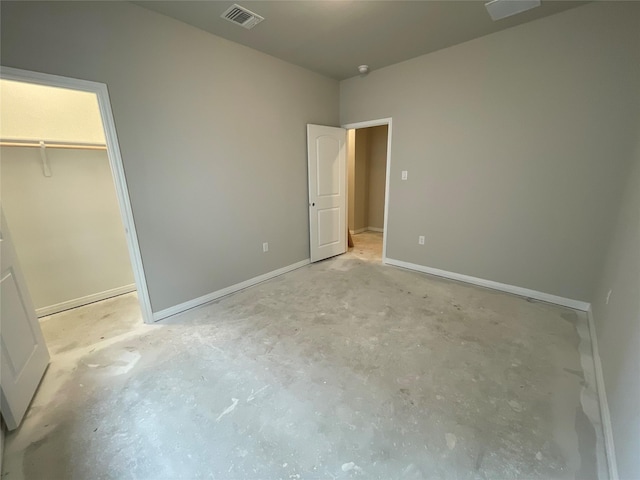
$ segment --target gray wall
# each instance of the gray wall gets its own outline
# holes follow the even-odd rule
[[[592,305],[611,418],[620,479],[640,479],[640,294],[640,140],[623,192],[623,199],[611,238],[600,280]],[[611,291],[608,304],[606,300],[609,291]],[[640,139],[640,127],[637,135]]]
[[[354,230],[357,231],[364,229],[368,226],[368,206],[369,200],[368,181],[369,167],[368,163],[369,147],[369,133],[368,129],[358,129],[355,133],[355,174],[354,185],[355,189],[354,196],[355,205],[354,210]]]
[[[37,309],[51,306],[133,284],[134,280],[108,158],[105,151],[48,149],[47,154],[52,172],[52,177],[44,177],[38,148],[22,148],[1,147],[1,187],[3,208],[32,299]]]
[[[106,83],[109,89],[153,310],[158,311],[304,259],[309,258],[306,149],[306,123],[338,125],[338,86],[337,82],[128,3],[2,2],[1,46],[2,65]],[[269,241],[269,253],[262,253],[262,243]]]
[[[385,125],[368,128],[369,132],[368,173],[368,219],[367,226],[379,229],[384,228],[384,211],[386,180],[387,146],[387,136],[388,126]]]
[[[390,258],[523,287],[578,300],[591,300],[616,206],[630,146],[636,135],[634,129],[638,106],[633,100],[640,84],[638,57],[639,5],[628,2],[604,2],[590,4],[497,33],[341,82],[341,124],[393,117],[393,131],[387,254]],[[400,181],[401,170],[408,170],[409,180]],[[418,246],[418,235],[426,235],[426,245]]]

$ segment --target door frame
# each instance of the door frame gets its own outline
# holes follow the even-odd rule
[[[2,66],[0,66],[0,78],[15,81],[88,92],[96,94],[106,140],[107,152],[113,178],[132,268],[143,320],[146,323],[153,323],[152,309],[136,230],[119,146],[107,85],[103,83],[84,80]]]
[[[392,134],[392,117],[340,125],[347,130],[366,128],[370,127],[388,125],[387,146],[386,173],[385,184],[385,196],[384,211],[383,236],[382,259],[383,264],[387,264],[387,245],[388,223],[389,199],[390,174],[391,168],[391,156]],[[346,165],[348,170],[348,161]],[[348,174],[348,171],[344,174]]]

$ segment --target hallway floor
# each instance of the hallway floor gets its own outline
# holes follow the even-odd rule
[[[368,231],[360,233],[351,235],[355,246],[349,249],[352,254],[363,260],[381,263],[382,259],[382,249],[383,233]]]
[[[7,436],[2,479],[322,479],[508,479],[606,479],[606,474],[586,315],[572,310],[388,266],[358,244],[349,253],[303,268],[154,325],[142,325],[134,293],[52,316],[42,323],[53,359],[22,427]]]

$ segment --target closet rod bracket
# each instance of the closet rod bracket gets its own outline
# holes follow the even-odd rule
[[[52,175],[47,155],[45,142],[40,140],[39,144],[40,148],[40,154],[42,163],[43,175],[46,177],[51,177]]]

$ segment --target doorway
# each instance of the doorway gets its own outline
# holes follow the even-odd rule
[[[390,157],[391,118],[374,121],[347,125],[347,167],[348,188],[347,207],[348,227],[353,246],[353,252],[359,256],[371,261],[384,262],[386,255],[387,206],[388,194],[388,181]]]
[[[17,254],[37,316],[41,319],[60,312],[135,291],[135,285],[117,200],[96,96],[92,93],[0,79],[2,125],[0,129],[2,165],[2,203]]]
[[[4,67],[0,73],[2,101],[2,130],[0,134],[3,152],[2,203],[38,316],[42,317],[112,297],[135,291],[144,323],[153,323],[149,297],[106,85],[99,83]]]

